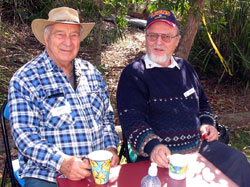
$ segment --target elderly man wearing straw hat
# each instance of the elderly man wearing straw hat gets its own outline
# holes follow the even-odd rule
[[[76,10],[66,7],[61,7],[50,10],[48,20],[41,19],[37,19],[32,22],[32,30],[35,36],[41,43],[45,45],[45,51],[19,69],[14,75],[10,82],[8,100],[8,104],[10,112],[10,123],[15,143],[18,149],[20,168],[20,174],[25,180],[25,186],[56,186],[56,177],[60,172],[70,179],[77,180],[84,178],[90,175],[89,171],[90,167],[89,163],[86,159],[82,160],[91,151],[104,149],[113,152],[112,166],[118,165],[119,161],[117,154],[117,148],[119,141],[117,133],[115,132],[113,120],[113,110],[109,98],[105,83],[101,75],[89,62],[75,58],[79,50],[80,42],[89,34],[95,23],[80,23],[78,14]]]

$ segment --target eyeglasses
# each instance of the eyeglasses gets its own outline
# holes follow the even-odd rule
[[[156,41],[160,35],[161,39],[162,40],[167,43],[171,42],[172,39],[180,35],[178,34],[175,36],[170,36],[166,34],[151,33],[148,33],[146,34],[147,38],[151,41]]]

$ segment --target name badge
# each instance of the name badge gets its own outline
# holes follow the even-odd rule
[[[184,96],[187,97],[194,93],[195,93],[195,92],[194,88],[192,88],[190,89],[184,93]]]
[[[62,114],[67,114],[71,113],[71,109],[70,105],[66,100],[66,104],[64,106],[56,107],[57,108],[52,108],[51,111],[53,118],[55,116],[64,115]]]

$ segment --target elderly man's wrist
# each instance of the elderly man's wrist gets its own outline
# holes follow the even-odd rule
[[[108,147],[110,148],[105,149],[113,153],[117,154],[117,149],[113,147]]]
[[[148,154],[149,155],[150,155],[152,151],[157,145],[161,144],[161,143],[158,139],[154,139],[150,141],[149,141],[145,147],[144,150],[144,152]]]

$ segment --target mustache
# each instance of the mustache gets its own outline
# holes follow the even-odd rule
[[[165,50],[166,48],[162,46],[156,45],[152,47],[154,48],[152,49],[158,49]]]

